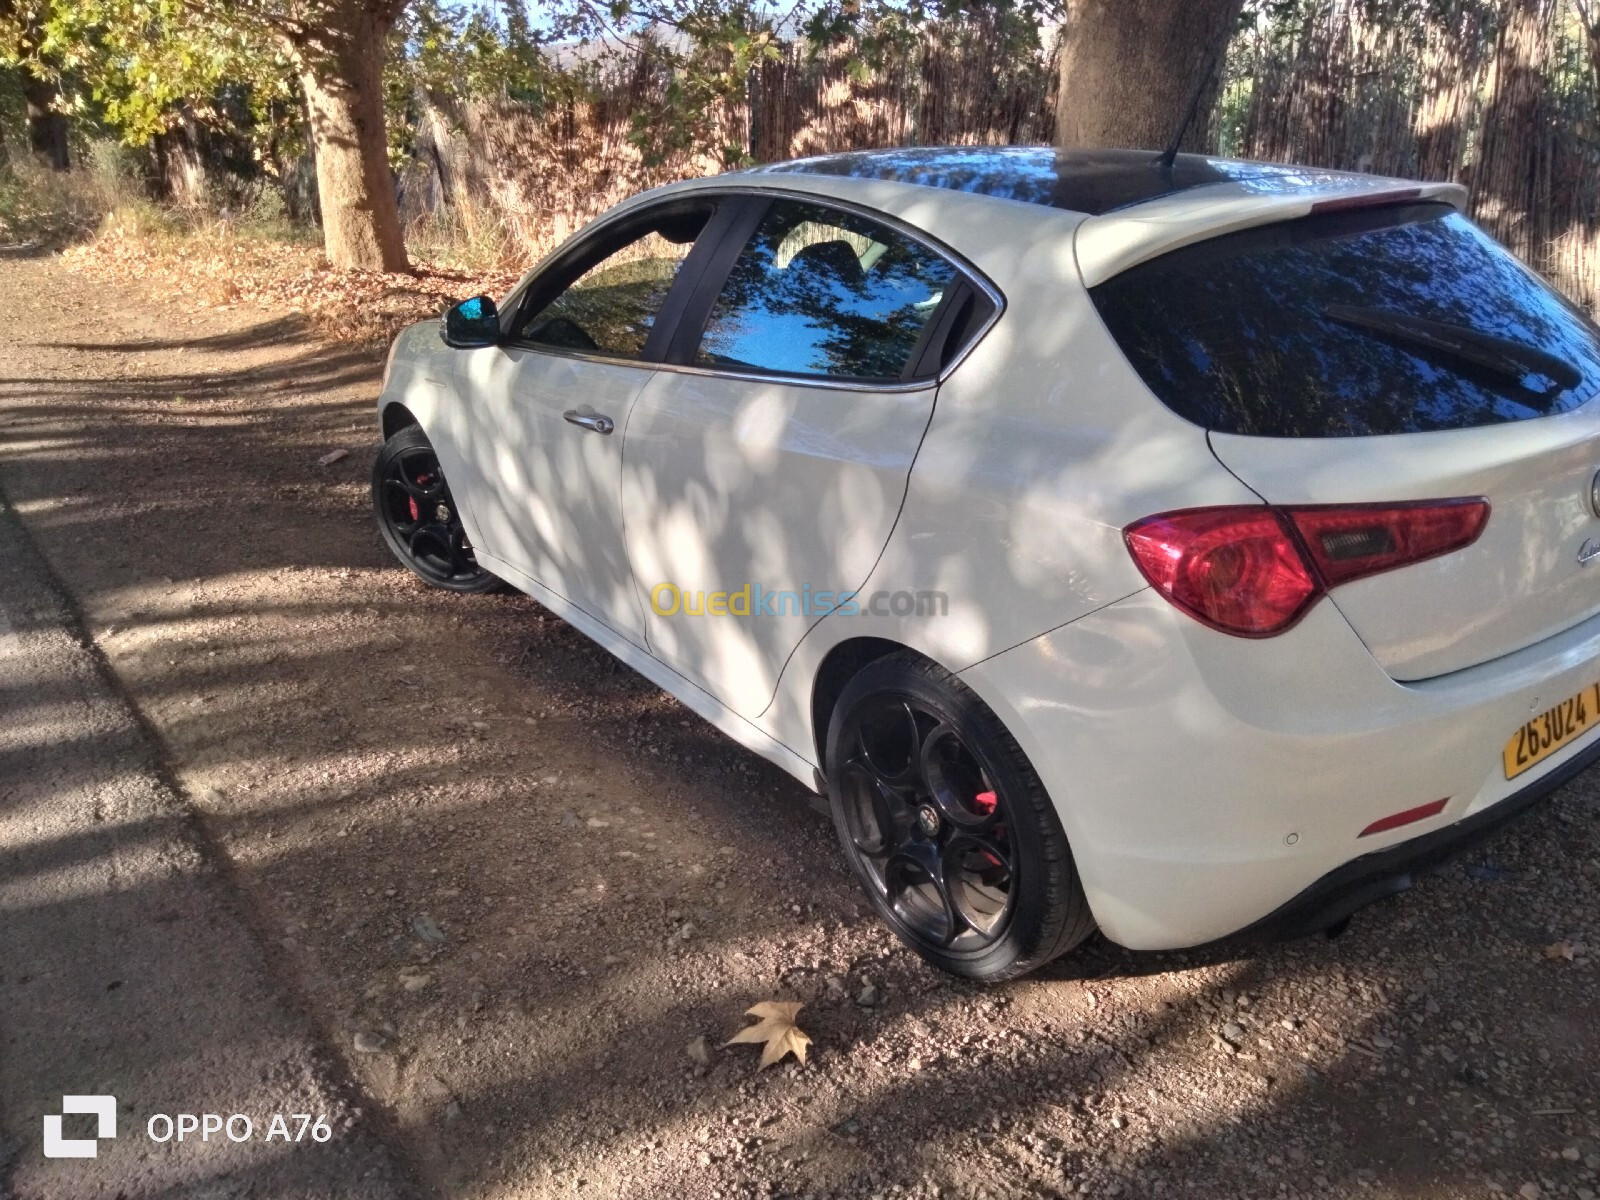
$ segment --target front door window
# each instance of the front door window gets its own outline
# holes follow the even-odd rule
[[[663,217],[647,229],[633,229],[631,239],[585,267],[547,302],[535,302],[519,322],[516,339],[538,347],[633,360],[640,359],[676,276],[709,216],[709,209]]]

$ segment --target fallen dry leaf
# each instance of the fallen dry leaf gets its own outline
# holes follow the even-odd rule
[[[1571,941],[1561,940],[1544,947],[1544,957],[1551,960],[1559,960],[1572,961],[1576,954],[1577,948]]]
[[[762,1002],[748,1009],[745,1015],[757,1017],[758,1022],[739,1031],[723,1046],[739,1043],[765,1043],[759,1068],[765,1068],[778,1062],[787,1054],[792,1053],[803,1065],[811,1039],[795,1023],[798,1012],[804,1007],[801,1002]]]

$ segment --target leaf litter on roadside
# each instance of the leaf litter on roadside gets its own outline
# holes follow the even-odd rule
[[[185,297],[194,309],[246,304],[301,313],[321,336],[333,341],[384,344],[412,322],[437,316],[450,303],[470,294],[508,292],[522,273],[512,266],[474,270],[458,263],[415,261],[411,272],[403,274],[342,270],[330,267],[319,250],[307,245],[232,232],[226,221],[185,233],[154,237],[107,229],[90,241],[66,249],[61,258],[70,265],[154,285],[169,295]]]
[[[765,1043],[759,1067],[763,1069],[778,1062],[791,1052],[799,1062],[804,1064],[807,1049],[812,1039],[796,1025],[797,1014],[805,1006],[800,1002],[784,1002],[770,1001],[757,1004],[746,1010],[746,1015],[758,1018],[757,1022],[741,1030],[725,1043],[724,1047],[742,1043]]]

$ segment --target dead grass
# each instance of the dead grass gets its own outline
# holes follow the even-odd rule
[[[141,283],[196,310],[249,306],[304,315],[321,336],[340,342],[382,343],[410,323],[436,316],[454,300],[481,293],[501,296],[517,281],[525,255],[491,212],[452,210],[411,223],[412,275],[334,270],[326,263],[317,229],[294,225],[268,202],[238,212],[204,205],[175,208],[151,200],[127,150],[110,141],[91,143],[71,172],[54,172],[18,155],[0,175],[0,244],[60,247],[64,261],[73,267]]]
[[[64,251],[64,257],[72,266],[146,283],[199,309],[249,306],[304,315],[320,335],[335,341],[365,343],[386,342],[408,324],[439,315],[452,301],[480,293],[503,295],[515,282],[519,273],[508,270],[471,270],[447,263],[415,262],[413,275],[335,270],[316,247],[253,236],[218,221],[204,227],[158,233],[109,226],[93,239]]]
[[[13,154],[0,174],[0,244],[59,246],[93,235],[111,213],[123,210],[127,223],[149,226],[155,221],[155,206],[145,199],[122,164],[120,149],[113,143],[92,143],[74,171],[56,172],[23,154]]]

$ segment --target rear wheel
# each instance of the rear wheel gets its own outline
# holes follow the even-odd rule
[[[830,805],[841,846],[874,906],[897,936],[936,968],[984,982],[1008,979],[1037,968],[1084,940],[1094,927],[1065,836],[1045,789],[1012,737],[989,708],[946,670],[904,652],[870,663],[844,689],[830,723],[827,752]]]
[[[500,580],[478,564],[433,448],[420,427],[412,425],[398,431],[385,442],[373,467],[372,496],[379,527],[386,543],[399,560],[417,576],[433,586],[461,593],[481,593],[501,586]]]

